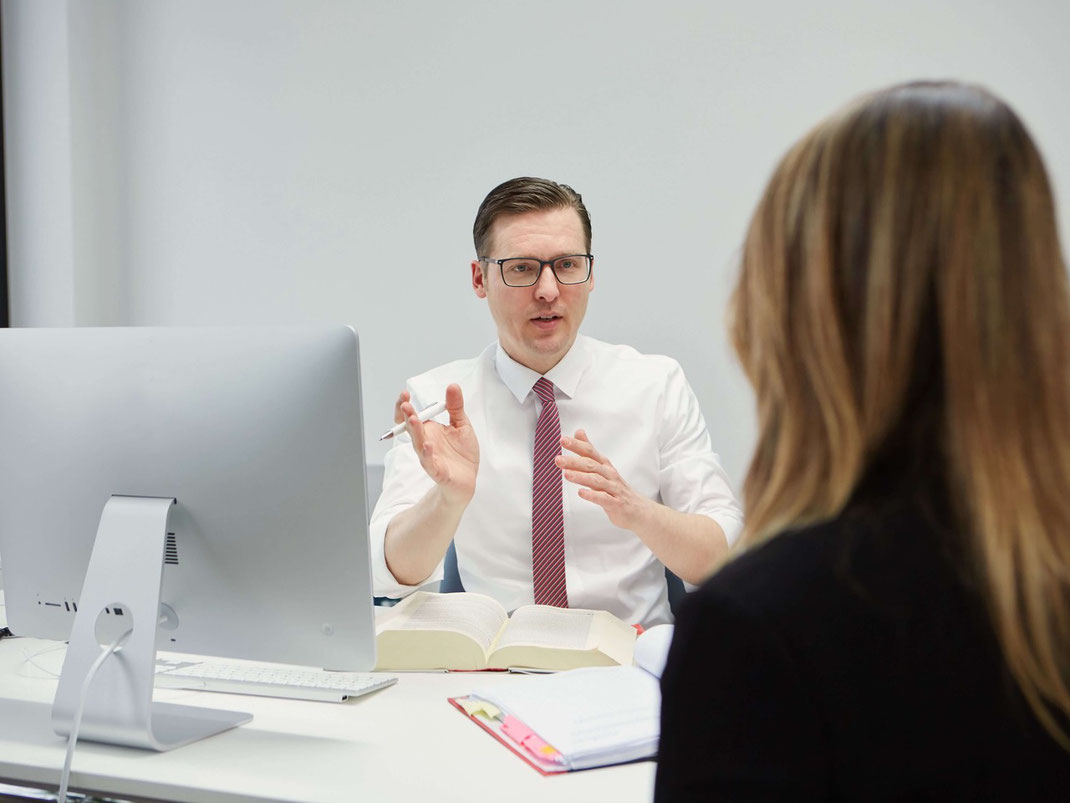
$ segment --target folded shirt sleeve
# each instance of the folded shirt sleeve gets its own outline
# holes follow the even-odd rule
[[[728,477],[713,449],[710,436],[696,396],[678,363],[672,361],[661,402],[659,441],[659,479],[662,503],[681,512],[708,515],[722,528],[730,546],[738,539],[743,527],[742,509],[730,485]]]

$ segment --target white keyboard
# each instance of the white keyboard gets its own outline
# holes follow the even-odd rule
[[[221,661],[188,662],[159,659],[155,681],[156,688],[187,689],[319,701],[340,702],[390,686],[397,681],[397,677],[370,674],[244,664]]]

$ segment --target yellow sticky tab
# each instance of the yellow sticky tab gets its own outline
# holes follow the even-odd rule
[[[481,701],[468,698],[464,698],[456,701],[470,717],[472,715],[482,710],[482,703]]]
[[[458,703],[469,716],[473,716],[478,713],[482,713],[491,719],[495,719],[499,717],[501,712],[497,707],[485,701],[471,698],[457,700]]]

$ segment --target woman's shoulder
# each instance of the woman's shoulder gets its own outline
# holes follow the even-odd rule
[[[926,592],[943,593],[948,585],[959,586],[968,579],[956,575],[958,536],[941,506],[923,497],[906,495],[853,502],[834,518],[786,531],[746,551],[724,566],[693,594],[695,606],[725,604],[728,600],[751,613],[775,615],[779,612],[839,607],[850,601],[863,601],[894,606]]]

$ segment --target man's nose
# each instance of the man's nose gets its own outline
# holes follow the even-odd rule
[[[543,265],[538,279],[535,285],[535,292],[536,298],[546,301],[553,301],[560,295],[559,291],[558,282],[554,273],[549,265]]]

